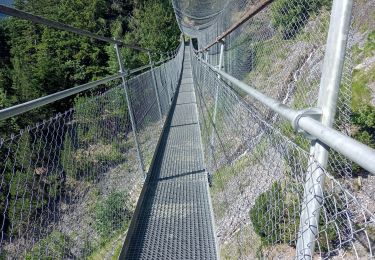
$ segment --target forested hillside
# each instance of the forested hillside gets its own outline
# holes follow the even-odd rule
[[[65,32],[17,19],[7,17],[0,21],[0,108],[4,108],[95,80],[114,73],[118,70],[113,46]],[[179,32],[170,1],[118,0],[34,0],[30,1],[22,0],[15,0],[14,4],[16,8],[79,28],[88,30],[97,34],[122,40],[158,52],[173,51],[178,45]],[[30,113],[25,116],[7,120],[0,123],[0,130],[3,136],[49,117],[55,113],[64,111],[71,107],[72,98]],[[147,53],[134,52],[123,48],[126,66],[129,69],[149,63]],[[159,55],[153,55],[154,59],[160,59]]]
[[[62,100],[0,122],[0,233],[0,259],[18,258],[27,259],[93,259],[116,258],[120,251],[143,181],[138,164],[126,100],[119,79],[78,95]],[[45,26],[2,15],[0,19],[0,110],[118,73],[118,63],[113,45]],[[113,38],[151,50],[153,60],[157,61],[178,47],[180,34],[170,1],[122,0],[14,0],[15,8],[107,37]],[[146,172],[161,131],[162,118],[153,117],[157,110],[150,94],[154,91],[151,84],[140,84],[132,87],[132,78],[129,83],[135,108],[139,104],[145,107],[141,115],[136,114],[139,139]],[[149,63],[148,54],[121,47],[127,70]],[[142,78],[151,78],[148,71]],[[1,0],[0,4],[10,4]]]

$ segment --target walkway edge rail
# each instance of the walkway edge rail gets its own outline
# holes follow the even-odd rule
[[[121,73],[116,75],[110,76],[103,79],[92,82],[75,87],[65,90],[46,96],[30,101],[17,105],[1,110],[0,111],[0,120],[2,120],[24,113],[34,109],[54,102],[65,98],[82,92],[93,88],[98,86],[120,78],[127,73]]]
[[[146,65],[135,69],[128,72],[116,74],[93,82],[88,83],[75,87],[58,92],[54,93],[53,94],[36,99],[20,104],[7,108],[0,110],[0,121],[7,119],[11,117],[25,113],[39,107],[55,102],[68,97],[82,92],[88,90],[117,79],[121,79],[122,77],[131,75],[142,71],[150,68],[150,65]],[[156,64],[160,64],[168,61],[174,57],[159,62]]]
[[[260,12],[271,3],[275,0],[260,0],[255,6],[250,9],[243,15],[241,19],[234,24],[224,32],[220,35],[212,42],[205,47],[198,51],[201,52],[208,50],[209,48],[223,40],[224,38],[230,34],[236,29]]]
[[[302,111],[295,110],[283,104],[279,101],[265,95],[254,88],[226,73],[216,68],[205,61],[197,55],[196,57],[207,66],[222,77],[238,87],[257,100],[287,120],[292,124],[305,131],[309,134],[317,138],[321,142],[331,148],[340,153],[366,170],[375,175],[375,150],[334,129],[325,126],[318,121],[312,118],[304,116],[301,117]]]

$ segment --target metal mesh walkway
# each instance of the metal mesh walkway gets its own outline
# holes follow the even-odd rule
[[[143,192],[144,196],[138,207],[139,211],[126,241],[122,256],[126,259],[217,259],[217,253],[213,226],[212,211],[210,203],[207,178],[204,164],[197,110],[189,52],[186,47],[182,78],[178,93],[177,100],[172,108],[171,116],[168,121],[158,150],[155,158],[155,162]]]

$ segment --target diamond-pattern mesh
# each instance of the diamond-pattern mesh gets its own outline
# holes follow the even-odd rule
[[[121,250],[144,180],[140,167],[135,142],[135,134],[138,138],[141,158],[146,171],[149,167],[167,115],[171,105],[170,95],[174,95],[181,72],[184,52],[183,44],[173,59],[137,75],[130,75],[126,81],[137,132],[133,132],[125,91],[125,86],[117,80],[101,86],[97,94],[85,93],[76,98],[71,109],[10,136],[3,136],[0,142],[0,259],[81,259],[86,258],[109,259],[118,255]],[[153,77],[154,70],[162,114],[160,118]],[[167,75],[164,67],[170,69]]]

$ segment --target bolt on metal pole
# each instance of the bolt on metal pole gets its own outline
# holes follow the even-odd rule
[[[216,123],[217,112],[219,93],[219,84],[217,84],[216,88],[215,97],[214,110],[212,122],[213,126],[211,134],[211,147],[215,146],[214,145],[214,134]],[[221,41],[220,44],[220,49],[219,62],[218,69],[219,71],[222,70],[223,64],[224,51],[225,45],[224,41]],[[220,81],[220,76],[218,73],[218,78]]]
[[[151,72],[153,80],[153,83],[155,91],[158,107],[160,118],[161,120],[162,118],[162,111],[160,101],[158,89],[157,84],[154,68],[154,64],[153,64],[150,52],[148,52],[149,59],[149,63],[151,67]]]
[[[141,154],[138,137],[137,134],[137,130],[135,122],[134,115],[132,108],[131,101],[129,97],[128,88],[127,82],[125,76],[122,76],[122,85],[124,89],[128,108],[131,123],[136,147],[140,170],[144,177],[146,177],[144,165]],[[120,69],[120,73],[124,73],[125,71],[124,64],[123,62],[121,53],[118,44],[115,44],[115,48],[118,61]]]
[[[334,0],[332,8],[327,44],[320,86],[318,105],[322,112],[321,123],[326,126],[331,127],[334,122],[337,106],[337,102],[344,63],[353,5],[353,0]],[[313,159],[310,159],[305,181],[304,194],[301,211],[299,232],[296,250],[296,259],[312,259],[315,248],[315,242],[319,229],[319,222],[320,210],[324,202],[324,186],[325,174],[322,168],[327,166],[328,160],[328,151],[327,147],[317,142],[313,142],[310,151]]]

